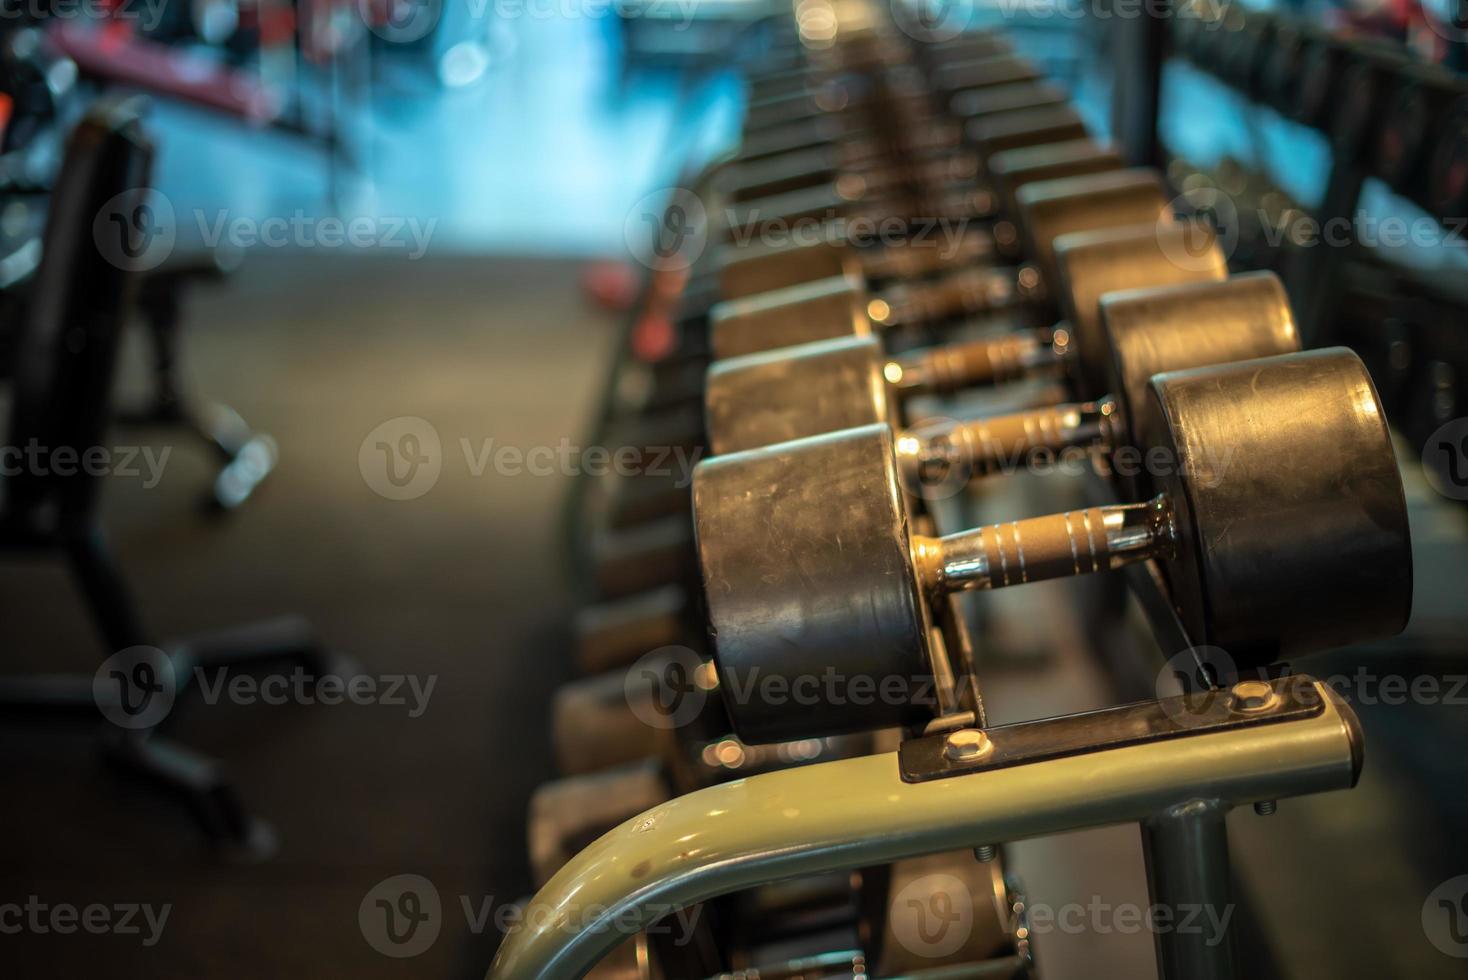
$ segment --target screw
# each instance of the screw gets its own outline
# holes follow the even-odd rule
[[[977,860],[983,863],[989,863],[993,861],[997,855],[997,851],[995,845],[982,845],[974,848],[974,853]]]
[[[971,761],[992,753],[993,745],[986,733],[976,729],[963,729],[949,734],[944,741],[943,754],[949,761]]]
[[[1250,680],[1237,683],[1232,687],[1233,705],[1237,710],[1248,712],[1260,712],[1278,705],[1279,697],[1270,684],[1260,680]]]
[[[1269,816],[1276,812],[1277,804],[1275,800],[1264,800],[1254,803],[1254,809],[1257,815],[1262,816]]]

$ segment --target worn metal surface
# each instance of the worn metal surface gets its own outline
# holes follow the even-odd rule
[[[866,291],[861,278],[853,276],[838,276],[780,289],[737,300],[719,303],[710,312],[710,344],[717,359],[837,337],[869,334],[874,330],[866,311]]]
[[[1165,565],[1174,601],[1194,639],[1222,650],[1237,666],[1266,663],[1301,653],[1397,634],[1405,625],[1411,606],[1411,551],[1404,494],[1381,406],[1368,372],[1353,352],[1337,348],[1159,375],[1151,384],[1157,421],[1146,443],[1159,449],[1153,478],[1171,497],[1180,539],[1176,557]]]
[[[883,375],[885,359],[879,337],[854,336],[762,352],[714,362],[708,373],[705,403],[709,449],[716,455],[786,441],[799,437],[884,421],[897,422],[896,399]]]
[[[1028,254],[1038,265],[1045,280],[1053,289],[1058,280],[1053,251],[1053,240],[1062,234],[1105,228],[1123,227],[1169,220],[1170,211],[1161,177],[1156,171],[1145,168],[1132,168],[1030,183],[1016,191],[1018,224],[1024,233]]]
[[[748,741],[759,742],[915,723],[928,714],[915,695],[932,689],[924,602],[920,597],[909,544],[908,514],[898,481],[890,426],[881,425],[843,431],[706,460],[694,470],[694,505],[697,547],[723,695],[738,733]],[[879,693],[882,684],[901,689],[896,695]],[[827,689],[828,677],[842,689],[834,695]]]
[[[1109,292],[1100,300],[1101,337],[1109,351],[1107,391],[1118,407],[1118,428],[1135,446],[1137,434],[1151,430],[1157,422],[1148,414],[1153,404],[1148,394],[1151,378],[1159,373],[1288,353],[1300,348],[1294,317],[1280,279],[1269,271],[1236,275],[1219,282],[1203,282]],[[1152,493],[1150,481],[1122,475],[1130,500]]]
[[[1110,347],[1100,327],[1099,303],[1103,295],[1118,290],[1224,280],[1228,274],[1226,258],[1213,237],[1193,227],[1162,219],[1063,234],[1051,240],[1057,279],[1051,279],[1053,293],[1074,340],[1073,376],[1080,396],[1093,399],[1107,393]]]
[[[1316,717],[1101,751],[924,783],[904,783],[894,754],[884,754],[768,774],[704,790],[668,802],[622,824],[577,855],[530,902],[524,927],[508,935],[488,973],[490,980],[580,977],[625,937],[670,907],[681,907],[774,880],[885,863],[912,856],[1138,820],[1202,795],[1237,805],[1350,787],[1359,772],[1359,735],[1353,713],[1322,687],[1326,709]]]

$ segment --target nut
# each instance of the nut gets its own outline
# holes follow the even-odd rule
[[[963,729],[949,734],[945,740],[943,751],[945,757],[952,761],[971,761],[990,754],[993,750],[993,743],[984,732],[976,729]]]
[[[1260,680],[1250,680],[1237,683],[1232,687],[1233,707],[1237,710],[1247,712],[1258,712],[1270,709],[1279,703],[1278,695],[1270,683]]]

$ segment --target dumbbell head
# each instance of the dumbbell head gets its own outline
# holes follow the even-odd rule
[[[978,149],[983,165],[987,169],[989,159],[995,154],[1017,148],[1085,139],[1088,135],[1083,121],[1072,106],[1061,104],[1027,109],[1014,109],[971,119],[965,124],[965,136]]]
[[[1140,558],[1166,556],[1174,601],[1195,642],[1223,648],[1243,666],[1400,629],[1410,604],[1409,552],[1404,501],[1379,402],[1359,358],[1341,349],[1202,368],[1153,380],[1157,424],[1145,441],[1177,462],[1158,478],[1168,492],[1146,505],[1088,510],[997,525],[935,540],[915,535],[896,464],[893,430],[885,424],[847,430],[708,460],[696,469],[694,485],[697,544],[721,685],[736,728],[748,742],[918,722],[924,709],[900,696],[830,698],[816,705],[763,695],[757,682],[778,675],[783,692],[803,690],[832,674],[849,692],[874,686],[882,692],[921,692],[931,676],[929,599],[946,591],[1007,585],[1107,569]]]
[[[913,53],[917,60],[930,70],[947,63],[968,61],[1011,53],[1013,48],[1008,36],[998,30],[975,30],[965,32],[955,37],[915,44]]]
[[[709,370],[705,399],[710,452],[721,454],[885,420],[897,424],[897,402],[882,371],[887,361],[880,339],[866,334],[765,351],[715,362]]]
[[[709,370],[705,395],[706,429],[711,452],[721,454],[839,429],[880,422],[897,422],[896,398],[891,388],[894,366],[884,354],[880,338],[863,334],[716,361]],[[1093,384],[1098,395],[1109,391],[1110,342],[1096,326],[1095,298],[1105,291],[1155,283],[1210,282],[1224,270],[1221,253],[1197,270],[1177,264],[1173,256],[1187,230],[1180,225],[1148,226],[1116,234],[1102,233],[1066,246],[1062,290],[1083,298],[1073,314],[1082,325],[1074,331],[1076,344],[1101,345],[1099,350],[1080,352],[1085,362],[1098,365]],[[1178,315],[1158,332],[1167,332],[1176,342],[1159,348],[1158,358],[1176,358],[1168,367],[1179,368],[1212,362],[1205,358],[1237,360],[1292,349],[1298,346],[1261,348],[1250,331],[1214,332],[1212,341],[1200,340],[1193,359],[1182,359],[1187,325],[1210,325],[1216,304],[1225,327],[1237,323],[1230,287],[1218,293],[1200,294],[1187,320]],[[1002,341],[936,347],[932,356],[946,358],[948,372],[980,384],[995,358],[1002,356]],[[1141,381],[1162,369],[1154,358]],[[1124,329],[1141,332],[1134,319]]]
[[[1154,432],[1157,420],[1152,416],[1151,379],[1159,373],[1260,358],[1298,350],[1301,344],[1289,300],[1278,277],[1270,272],[1255,272],[1219,281],[1125,290],[1105,294],[1100,301],[1099,317],[1108,354],[1106,390],[1114,400],[1118,426],[1135,444],[1139,434]],[[1128,499],[1137,499],[1152,488],[1138,479],[1127,484]]]
[[[936,91],[948,93],[951,98],[962,92],[985,89],[1005,85],[1040,81],[1044,77],[1037,67],[1027,59],[1011,54],[1006,54],[965,61],[947,63],[936,68],[931,75],[932,86]]]
[[[1008,216],[1017,214],[1016,193],[1027,184],[1123,169],[1123,163],[1114,149],[1089,139],[1078,139],[1010,149],[995,153],[988,159],[988,174],[1002,203],[1002,212]]]
[[[866,310],[865,284],[857,276],[838,276],[783,288],[716,305],[710,313],[710,342],[716,359],[842,336],[863,336],[873,334],[874,326]]]
[[[859,279],[864,272],[860,253],[833,226],[819,241],[802,245],[753,243],[719,249],[717,260],[720,290],[725,300],[734,300],[804,282],[841,275]],[[1005,203],[1003,214],[1015,214],[1014,193],[1026,184],[1122,169],[1122,163],[1115,151],[1084,138],[1057,143],[1035,145],[1006,150],[989,157],[990,174],[995,191]],[[888,248],[911,249],[911,245],[895,244]],[[953,256],[947,267],[955,265],[960,256]],[[972,233],[963,240],[973,240]]]
[[[716,359],[837,337],[872,334],[876,328],[868,314],[864,282],[848,275],[717,304],[710,314],[710,343]],[[1042,270],[1048,267],[1054,280],[1054,239],[1065,234],[1107,227],[1169,224],[1166,198],[1157,174],[1144,168],[1032,183],[1019,191],[1023,223],[1027,228],[1033,254],[1042,259]]]
[[[696,539],[722,691],[736,731],[751,742],[917,723],[928,713],[908,698],[881,699],[881,703],[859,706],[847,702],[793,705],[757,695],[748,681],[773,677],[778,685],[809,684],[830,668],[849,676],[907,679],[915,688],[934,675],[928,661],[929,611],[920,590],[908,537],[908,515],[893,459],[892,429],[878,424],[707,460],[694,471]]]
[[[792,247],[786,244],[753,243],[721,249],[717,261],[721,296],[725,301],[733,302],[779,289],[843,277],[858,285],[863,282],[862,258],[833,231],[821,241],[804,247]]]
[[[680,743],[674,726],[654,727],[641,719],[655,716],[657,699],[660,693],[656,677],[644,676],[653,671],[666,671],[671,655],[666,662],[654,662],[650,657],[635,676],[621,670],[569,682],[556,689],[552,706],[552,738],[558,771],[564,776],[582,775],[645,759],[675,760]]]
[[[945,967],[965,967],[980,976],[987,972],[981,965],[994,961],[1013,962],[1017,944],[1014,900],[1004,876],[1004,862],[998,857],[985,862],[976,861],[972,849],[900,860],[891,865],[861,871],[860,882],[862,946],[876,977],[922,976],[926,971],[938,972]],[[926,935],[931,926],[924,919],[936,910],[951,910],[954,915],[963,915],[968,926],[962,943],[943,943],[942,947],[920,945],[912,939]],[[995,975],[1012,976],[1011,967]]]
[[[1363,639],[1393,635],[1405,628],[1412,597],[1410,540],[1404,494],[1381,404],[1367,370],[1356,355],[1343,349],[1326,349],[1234,365],[1163,374],[1152,380],[1148,445],[1161,447],[1176,463],[1152,479],[1172,502],[1178,543],[1165,568],[1174,605],[1194,640],[1222,649],[1239,665],[1266,663]]]
[[[1052,84],[1044,82],[1018,82],[989,88],[965,91],[953,97],[950,103],[950,110],[955,117],[965,119],[1006,111],[1035,109],[1066,104],[1067,96],[1064,90]]]
[[[1202,225],[1167,221],[1139,226],[1121,226],[1061,235],[1052,240],[1051,253],[1055,271],[1049,281],[1057,284],[1054,296],[1060,313],[1069,328],[1075,352],[1073,375],[1081,395],[1096,398],[1107,392],[1110,347],[1100,327],[1099,301],[1104,294],[1117,290],[1199,282],[1218,282],[1227,278],[1227,261],[1213,234]]]
[[[1147,168],[1130,168],[1121,170],[1030,183],[1016,191],[1017,215],[1030,254],[1048,283],[1056,282],[1054,247],[1056,239],[1063,234],[1171,221],[1168,198],[1159,173]]]
[[[1400,71],[1391,81],[1391,89],[1380,126],[1374,135],[1374,169],[1376,174],[1394,189],[1431,207],[1428,173],[1432,139],[1443,130],[1441,119],[1450,112],[1455,98],[1466,91],[1449,72],[1435,67],[1414,66],[1409,70]]]

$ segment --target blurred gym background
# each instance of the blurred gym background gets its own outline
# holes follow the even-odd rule
[[[445,902],[509,902],[527,893],[525,801],[550,770],[547,700],[572,669],[562,652],[575,595],[562,546],[575,466],[531,467],[495,451],[585,445],[625,335],[654,356],[669,325],[646,310],[645,213],[737,139],[743,95],[737,66],[759,56],[770,6],[758,0],[29,0],[0,4],[0,284],[7,356],[33,283],[66,135],[99,99],[131,96],[153,148],[151,242],[129,260],[142,280],[105,444],[118,452],[96,495],[97,520],[141,620],[118,630],[156,644],[247,625],[241,645],[310,636],[313,656],[341,657],[373,676],[435,681],[420,713],[405,681],[400,704],[179,704],[169,730],[179,754],[138,764],[59,712],[7,710],[0,769],[0,901],[171,905],[161,936],[0,933],[0,970],[12,977],[481,976],[499,937],[454,915],[433,947],[411,961],[387,958],[363,940],[358,905],[378,881],[407,872],[431,878]],[[1292,976],[1454,976],[1454,965],[1417,940],[1421,898],[1435,882],[1468,869],[1462,705],[1361,706],[1373,742],[1365,792],[1343,820],[1328,796],[1249,827],[1237,845],[1269,932],[1269,910],[1308,907],[1312,929],[1274,936]],[[1465,251],[1448,235],[1331,281],[1318,311],[1369,359],[1399,429],[1414,508],[1418,603],[1411,634],[1392,653],[1446,676],[1462,671],[1464,526],[1461,506],[1419,462],[1430,435],[1463,413]],[[1343,159],[1327,128],[1293,117],[1218,64],[1177,56],[1164,65],[1158,127],[1176,183],[1306,215],[1328,208]],[[119,644],[102,641],[64,561],[11,533],[0,569],[0,670],[14,679],[92,672]],[[1057,3],[926,7],[923,16],[1008,23],[1021,49],[1071,90],[1096,134],[1110,134],[1121,52],[1108,25]],[[1070,647],[1037,649],[1018,613],[999,634],[1019,651],[990,688],[1001,720],[1093,707],[1113,698],[1077,627]],[[1455,73],[1466,65],[1461,6],[1394,2],[1287,5],[1288,12]],[[1036,893],[1145,895],[1135,833],[1033,844],[1020,868]],[[1049,954],[1049,976],[1146,977],[1152,969],[1145,935],[1059,940]],[[370,475],[375,434],[437,462],[421,495]],[[1437,213],[1421,194],[1365,174],[1361,207],[1410,221]],[[1339,856],[1328,879],[1303,879],[1288,869],[1296,848],[1332,848]],[[1468,115],[1438,113],[1420,123],[1431,140],[1457,135],[1460,171],[1468,155]],[[1375,102],[1362,125],[1373,132],[1395,117]],[[1364,99],[1324,81],[1327,104]],[[184,808],[164,786],[204,787]],[[92,278],[45,285],[81,297]],[[1102,855],[1085,868],[1064,854]]]

